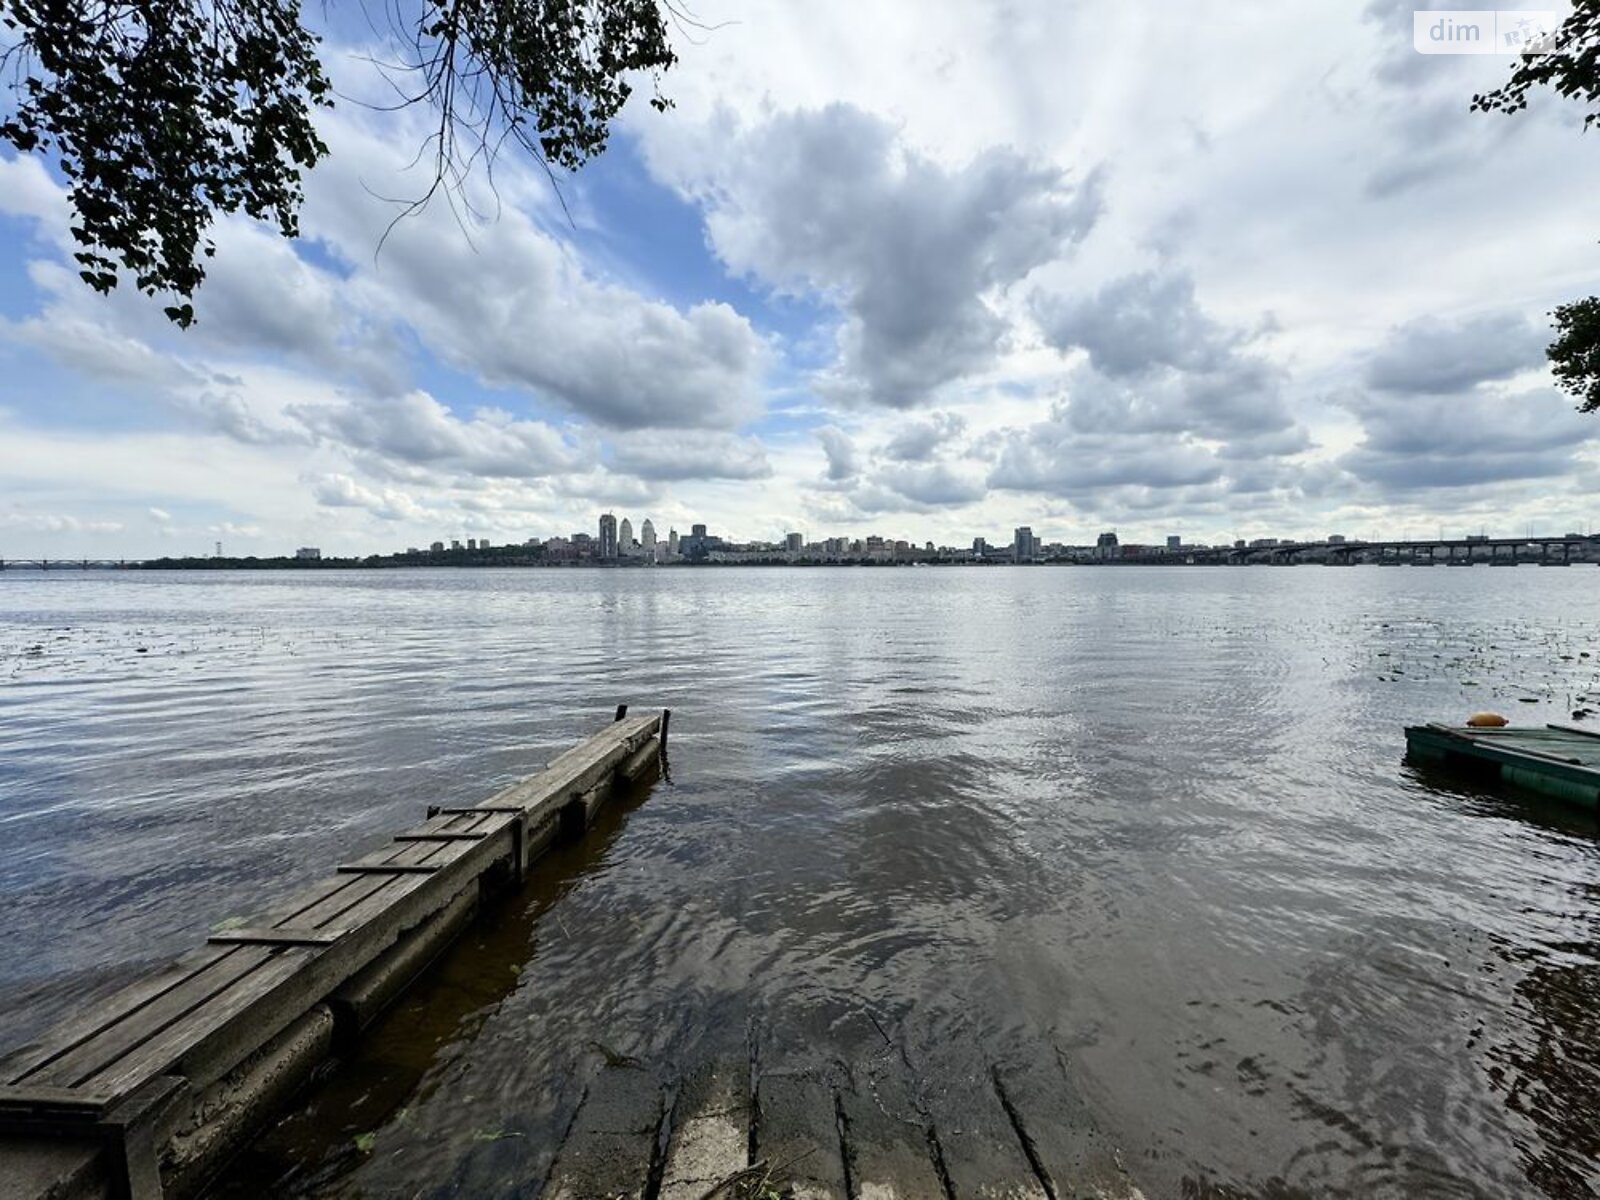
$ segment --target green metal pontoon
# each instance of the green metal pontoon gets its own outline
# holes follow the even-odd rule
[[[1431,762],[1479,774],[1491,774],[1512,785],[1531,789],[1591,809],[1600,808],[1600,732],[1568,725],[1550,724],[1540,727],[1475,728],[1431,723],[1405,728],[1409,758],[1415,761]]]

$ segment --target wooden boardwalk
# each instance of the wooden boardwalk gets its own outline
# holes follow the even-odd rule
[[[340,1044],[355,1036],[466,925],[485,891],[513,883],[557,838],[580,834],[617,782],[640,778],[658,760],[668,714],[626,718],[624,705],[612,726],[476,807],[430,810],[426,821],[239,926],[210,936],[206,945],[134,983],[0,1061],[0,1199],[130,1195],[138,1200],[193,1193]]]
[[[991,1069],[979,1077],[918,1078],[900,1057],[822,1070],[758,1068],[743,1058],[711,1063],[678,1080],[629,1062],[606,1064],[592,1077],[541,1193],[545,1200],[744,1200],[779,1195],[799,1200],[1079,1200],[1139,1197],[1140,1193],[1055,1061],[1020,1070]]]

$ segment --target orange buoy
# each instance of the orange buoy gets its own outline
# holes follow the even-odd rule
[[[1486,711],[1480,711],[1470,716],[1466,722],[1466,726],[1480,728],[1495,728],[1507,726],[1509,723],[1506,717],[1497,713]]]

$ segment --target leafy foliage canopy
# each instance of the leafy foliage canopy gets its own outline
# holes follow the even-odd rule
[[[1524,55],[1509,81],[1499,89],[1473,97],[1472,107],[1478,111],[1513,113],[1526,109],[1530,90],[1536,86],[1549,87],[1561,96],[1585,102],[1591,109],[1584,118],[1585,129],[1600,129],[1600,0],[1579,0],[1555,36],[1558,52]],[[1600,297],[1593,296],[1557,307],[1552,314],[1557,337],[1546,350],[1558,385],[1579,400],[1580,412],[1600,412]]]
[[[80,275],[95,290],[109,293],[125,275],[144,293],[174,298],[165,313],[182,327],[194,321],[193,298],[214,248],[208,232],[217,214],[240,212],[274,224],[286,238],[297,235],[303,173],[328,152],[314,125],[315,109],[332,104],[333,89],[297,0],[0,0],[0,99],[0,138],[21,152],[52,157],[67,182]],[[610,123],[631,95],[631,73],[658,74],[676,62],[667,37],[668,10],[653,0],[419,0],[408,9],[384,8],[397,60],[385,70],[403,105],[432,104],[439,120],[429,140],[435,174],[422,204],[441,186],[457,186],[477,162],[489,163],[508,139],[550,166],[574,170],[605,147]],[[658,90],[651,104],[667,107]]]

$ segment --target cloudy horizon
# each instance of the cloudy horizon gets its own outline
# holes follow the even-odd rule
[[[1505,81],[1510,63],[1493,56],[1421,56],[1412,49],[1412,5],[1199,5],[1178,22],[1110,3],[892,6],[705,2],[662,86],[677,107],[659,114],[636,96],[602,157],[554,190],[538,165],[501,158],[492,192],[476,178],[466,208],[439,203],[394,225],[395,198],[417,194],[422,113],[382,113],[347,99],[318,120],[332,154],[308,178],[299,241],[241,219],[224,220],[192,330],[172,329],[155,303],[126,288],[102,298],[75,277],[64,190],[41,161],[0,151],[0,479],[0,558],[137,557],[189,553],[276,554],[315,544],[329,554],[377,553],[470,535],[503,543],[593,529],[600,511],[746,539],[879,535],[959,545],[1029,524],[1045,540],[1080,544],[1111,528],[1126,542],[1478,532],[1556,534],[1597,524],[1600,422],[1554,388],[1544,359],[1549,309],[1591,292],[1600,264],[1600,155],[1576,105],[1542,95],[1516,117],[1469,112],[1471,96]],[[356,46],[330,31],[326,62],[344,93],[377,95]]]

